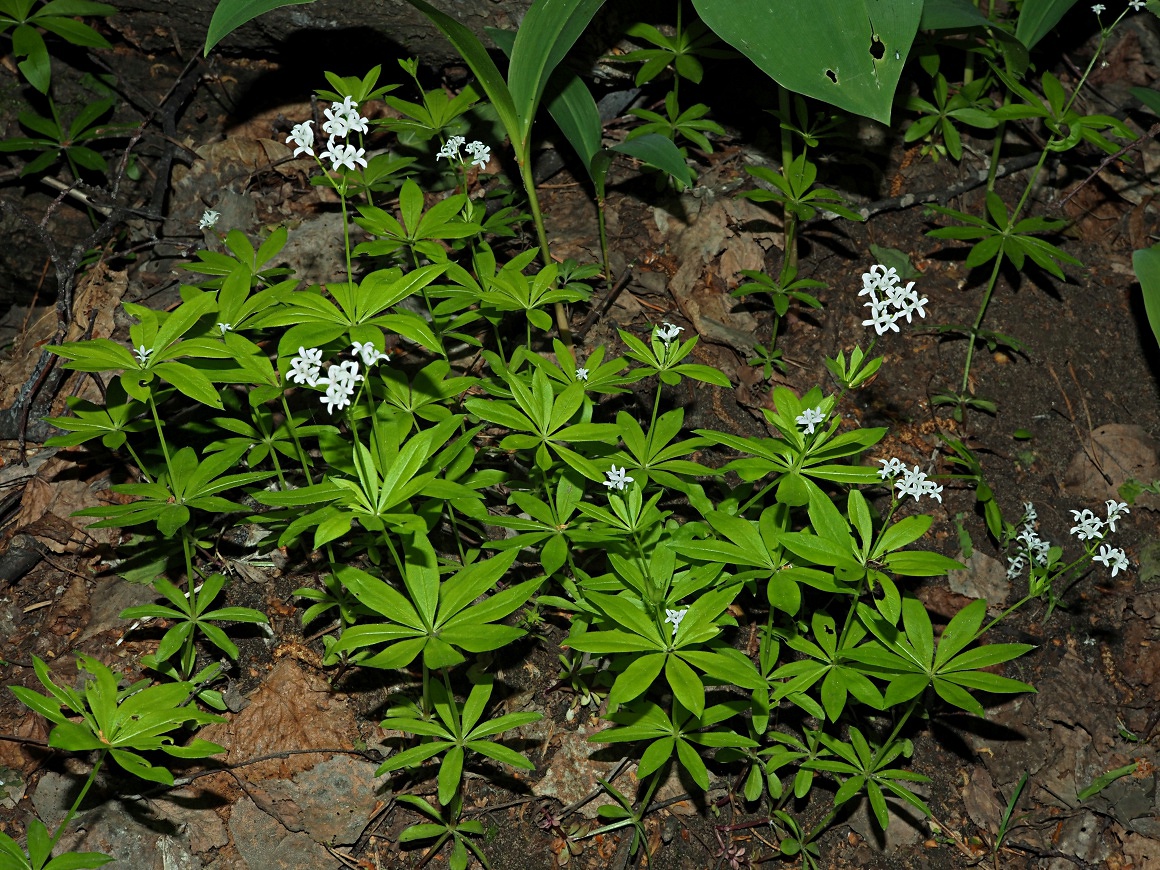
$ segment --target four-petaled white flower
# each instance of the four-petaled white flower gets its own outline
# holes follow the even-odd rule
[[[679,628],[680,623],[688,612],[688,608],[674,609],[666,609],[666,614],[665,623],[672,624],[674,638]]]
[[[371,342],[364,343],[355,341],[352,346],[351,351],[362,359],[364,365],[369,368],[381,361],[386,362],[390,360],[389,355],[383,352],[378,351]]]
[[[575,376],[577,380],[583,381],[587,381],[589,376],[589,370],[584,367],[580,367],[576,369]]]
[[[479,141],[473,141],[465,144],[465,149],[472,157],[470,164],[477,167],[482,170],[487,166],[490,161],[490,147]]]
[[[450,161],[459,159],[459,149],[467,142],[463,136],[452,135],[437,153],[436,159],[446,158]]]
[[[916,465],[910,470],[902,469],[902,479],[895,482],[895,487],[898,491],[900,498],[910,495],[918,502],[924,495],[936,499],[941,505],[943,487],[928,480],[928,476]]]
[[[862,275],[863,288],[858,296],[870,296],[864,307],[870,308],[870,318],[862,322],[864,326],[873,326],[878,336],[890,331],[899,332],[897,321],[904,317],[909,324],[914,314],[925,318],[925,307],[929,300],[913,290],[914,282],[909,282],[904,288],[895,268],[878,264]]]
[[[149,349],[142,345],[134,348],[133,352],[141,365],[146,365],[152,353],[152,349]]]
[[[892,479],[907,470],[900,460],[896,458],[878,460],[884,467],[877,472],[881,480]]]
[[[316,348],[308,349],[300,347],[298,351],[298,355],[291,359],[291,369],[287,374],[287,379],[292,382],[312,386],[316,386],[319,382],[319,378],[321,371],[322,351]]]
[[[225,333],[233,330],[232,324],[225,322],[216,323],[220,333],[223,337]]]
[[[1092,12],[1098,15],[1105,11],[1106,7],[1102,4],[1096,4],[1091,7]]]
[[[654,327],[656,336],[668,347],[672,341],[676,339],[681,331],[685,331],[683,327],[676,326],[668,322],[664,322],[662,327]]]
[[[203,214],[199,222],[199,229],[203,230],[213,228],[220,218],[220,213],[212,209],[206,209]]]
[[[323,131],[332,137],[339,136],[346,137],[352,130],[364,133],[368,132],[367,119],[360,116],[357,110],[358,104],[347,95],[342,103],[332,102],[330,109],[323,110],[327,120],[322,126]]]
[[[1146,4],[1145,0],[1129,0],[1129,5],[1133,10],[1137,12],[1141,11],[1145,8]]]
[[[1114,578],[1120,570],[1126,570],[1130,567],[1130,563],[1126,555],[1125,551],[1119,548],[1112,548],[1107,545],[1101,545],[1099,553],[1092,557],[1093,562],[1099,562],[1106,566],[1111,568],[1111,576]]]
[[[357,383],[364,380],[363,376],[358,372],[358,363],[354,361],[350,361],[337,365],[329,365],[326,378],[317,379],[316,385],[323,385],[327,387],[325,395],[319,398],[332,414],[336,407],[339,411],[350,405],[350,399],[354,394]]]
[[[312,128],[313,120],[308,120],[294,126],[286,142],[297,146],[292,156],[296,157],[300,154],[304,153],[310,156],[314,156],[314,132]]]
[[[1103,528],[1104,522],[1094,515],[1092,511],[1087,508],[1082,511],[1074,510],[1070,511],[1077,525],[1071,528],[1070,534],[1075,535],[1081,542],[1091,539],[1102,539],[1104,535]]]
[[[1110,533],[1116,533],[1115,523],[1124,515],[1131,512],[1126,503],[1118,502],[1112,499],[1106,501],[1107,517],[1105,523]]]
[[[356,162],[365,168],[368,164],[364,157],[365,149],[346,144],[337,143],[332,140],[328,145],[328,150],[320,156],[332,160],[332,168],[335,172],[344,166],[354,171]]]
[[[1037,519],[1037,513],[1033,503],[1029,502],[1023,503],[1024,513],[1024,524],[1033,524]]]
[[[801,414],[795,418],[795,422],[800,426],[804,427],[806,434],[815,434],[815,427],[825,422],[826,417],[822,412],[820,405],[814,408],[807,409]]]
[[[614,464],[609,471],[604,472],[607,478],[604,484],[609,490],[614,489],[619,491],[623,491],[627,484],[634,482],[634,478],[626,476],[627,466],[619,469]]]

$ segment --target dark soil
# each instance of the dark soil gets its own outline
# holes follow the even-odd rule
[[[1097,510],[1136,469],[1160,469],[1160,368],[1130,265],[1131,252],[1156,238],[1158,218],[1147,183],[1122,191],[1158,163],[1159,145],[1149,143],[1131,166],[1117,162],[1062,205],[1102,157],[1082,148],[1050,164],[1026,211],[1070,219],[1057,243],[1082,262],[1061,282],[1041,271],[1003,272],[984,325],[1021,345],[976,351],[971,390],[998,403],[994,415],[969,410],[961,422],[931,397],[958,386],[967,343],[936,326],[972,322],[988,276],[964,266],[966,247],[925,236],[936,220],[920,206],[885,208],[864,223],[818,219],[804,226],[801,254],[803,275],[824,281],[823,310],[788,316],[778,342],[790,366],[772,379],[800,393],[828,380],[821,358],[866,342],[859,275],[875,262],[870,244],[903,251],[922,275],[916,281],[929,302],[926,320],[878,342],[887,362],[873,384],[847,398],[840,411],[860,424],[890,426],[889,437],[872,453],[953,475],[941,436],[961,440],[977,454],[1005,518],[1017,523],[1025,502],[1035,503],[1043,537],[1067,542],[1072,510]],[[1160,867],[1156,742],[1160,734],[1160,578],[1157,513],[1143,495],[1115,537],[1133,565],[1114,579],[1098,567],[1075,582],[1053,614],[1035,601],[1001,624],[990,641],[1035,643],[1037,650],[1002,671],[1040,690],[989,706],[987,721],[946,713],[915,725],[913,767],[932,779],[924,792],[936,822],[898,820],[887,842],[862,820],[842,818],[821,840],[822,866],[831,868],[1106,867],[1122,870]],[[92,655],[136,677],[137,657],[154,649],[161,629],[127,631],[119,610],[150,599],[148,589],[115,579],[112,563],[124,539],[88,533],[70,512],[109,499],[108,485],[125,477],[79,450],[32,449],[33,466],[22,470],[15,441],[0,442],[0,650],[5,684],[40,688],[30,667],[34,655],[48,662],[58,680],[76,681],[75,652]],[[696,332],[696,317],[756,315],[756,340],[767,341],[772,320],[759,306],[710,308],[736,286],[736,259],[758,255],[773,275],[781,264],[779,216],[729,212],[732,189],[749,184],[743,166],[771,159],[750,147],[739,123],[714,154],[700,156],[700,187],[690,195],[658,197],[650,179],[619,163],[608,205],[618,272],[632,274],[613,301],[599,288],[591,304],[608,308],[585,329],[588,307],[571,311],[580,345],[620,349],[619,328],[640,336],[663,320]],[[571,861],[559,830],[542,823],[564,804],[537,791],[571,732],[596,725],[596,705],[580,706],[574,692],[556,681],[567,618],[547,610],[526,639],[488,661],[506,706],[543,712],[548,726],[515,743],[538,767],[526,775],[481,768],[468,774],[465,807],[487,830],[484,847],[494,870],[633,867],[623,830],[580,839]],[[242,630],[227,697],[256,710],[273,674],[299,681],[291,695],[327,695],[315,732],[271,737],[271,751],[317,750],[297,771],[344,750],[370,758],[385,736],[375,725],[412,674],[387,687],[376,673],[321,667],[323,623],[302,628],[294,589],[317,584],[324,564],[248,565],[244,542],[220,562],[235,574],[230,603],[267,612],[274,635]],[[773,863],[777,838],[764,806],[744,802],[726,767],[716,766],[714,788],[704,795],[678,779],[664,786],[646,826],[652,868],[729,867],[726,846],[746,850],[737,867]],[[306,116],[305,85],[298,105],[255,109],[254,83],[280,79],[277,65],[238,63],[208,79],[179,118],[178,134],[194,149],[220,138],[284,140],[289,120]],[[823,182],[865,202],[946,189],[983,167],[990,140],[973,141],[964,163],[931,162],[892,139],[860,150],[854,142],[825,168]],[[18,837],[33,814],[46,812],[36,793],[48,774],[84,774],[84,766],[44,746],[48,726],[4,691],[0,701],[0,829]],[[694,360],[720,367],[737,387],[733,391],[686,388],[671,399],[686,408],[686,424],[764,436],[770,387],[747,362],[744,343],[703,335]],[[35,291],[45,261],[31,234],[6,255],[5,273],[23,292],[1,325],[11,346],[0,366],[1,405],[10,406],[52,330],[50,287]],[[108,313],[123,299],[164,307],[177,300],[175,263],[198,234],[169,221],[156,247],[141,230],[124,242],[142,245],[136,260],[112,249],[89,282]],[[418,817],[383,791],[360,836],[329,852],[333,867],[445,867],[446,857],[398,847],[398,835]],[[212,183],[252,201],[254,227],[310,220],[328,207],[303,177],[266,166]],[[965,559],[968,549],[1007,565],[984,525],[973,486],[948,478],[929,541],[944,554]],[[566,169],[548,180],[541,195],[558,255],[597,259],[592,200]],[[237,777],[203,776],[202,810],[227,824],[236,802],[260,794],[264,780],[288,775],[240,765]],[[137,84],[143,102],[159,100],[182,66],[175,58],[146,58],[129,44],[120,74]],[[954,590],[946,579],[911,585],[942,626],[977,593],[977,577],[968,574]],[[208,845],[179,829],[200,867],[298,867],[306,864],[245,862],[233,829]],[[1029,778],[1015,814],[1020,820],[1001,849],[993,849],[1002,812],[1024,773]],[[1096,776],[1136,761],[1137,770],[1083,803],[1076,797]],[[10,186],[3,194],[37,220],[48,202],[39,191]],[[174,184],[168,214],[196,215],[211,203]],[[86,216],[64,205],[52,226],[63,242],[85,231]],[[1126,79],[1160,75],[1137,54],[1110,53]],[[141,788],[109,777],[86,807]],[[718,222],[719,245],[688,245],[698,221]],[[974,215],[983,209],[981,187],[948,203]],[[1027,174],[1015,173],[996,188],[1009,203],[1018,197]],[[357,725],[336,747],[323,720]],[[75,376],[59,388],[54,413],[65,395],[93,388]],[[391,785],[433,796],[433,777]],[[34,551],[35,568],[17,572],[9,556]],[[1103,484],[1084,476],[1091,455],[1099,458]],[[1120,427],[1115,444],[1092,434],[1111,423]],[[1022,577],[1005,592],[1011,604],[1027,591]],[[614,785],[631,794],[636,780],[626,769]],[[621,755],[599,748],[592,757],[615,765]],[[560,823],[599,826],[579,811]],[[125,340],[127,324],[118,316],[110,334]],[[826,809],[795,806],[815,822]],[[743,616],[739,644],[751,629]]]

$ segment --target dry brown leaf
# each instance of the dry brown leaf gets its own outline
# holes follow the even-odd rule
[[[292,660],[282,659],[269,674],[264,683],[249,696],[249,705],[226,722],[207,726],[198,736],[227,748],[226,763],[233,764],[275,753],[291,750],[351,747],[351,736],[359,734],[354,716],[340,698],[336,697],[324,679],[304,671]],[[259,763],[246,767],[246,779],[253,781],[269,778],[287,778],[318,763],[319,755],[303,754]]]

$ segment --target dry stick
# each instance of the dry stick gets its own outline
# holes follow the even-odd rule
[[[1071,362],[1068,360],[1067,365],[1069,373],[1078,390],[1087,425],[1087,439],[1094,462],[1097,455],[1095,450],[1094,437],[1094,428],[1090,412],[1089,406],[1086,400],[1085,392],[1079,382]],[[1107,474],[1100,468],[1101,473],[1110,484],[1111,481]],[[1099,465],[1097,461],[1097,469]]]
[[[930,202],[937,202],[942,204],[971,190],[986,184],[988,176],[988,169],[976,170],[974,176],[949,187],[917,193],[911,193],[871,202],[853,209],[865,219],[886,211],[906,208]],[[1039,153],[1029,154],[1000,163],[995,175],[996,179],[1030,168],[1038,162]],[[812,220],[833,220],[841,216],[832,212],[822,211]]]
[[[1061,200],[1055,204],[1055,209],[1060,210],[1082,189],[1109,165],[1130,150],[1140,147],[1143,143],[1160,135],[1160,121],[1151,126],[1140,138],[1126,145],[1113,154],[1107,156],[1092,172]]]
[[[1112,483],[1110,476],[1105,472],[1094,450],[1094,444],[1091,440],[1090,429],[1086,439],[1077,424],[1073,408],[1069,398],[1062,386],[1061,382],[1053,367],[1048,363],[1047,368],[1060,391],[1068,411],[1067,419],[1071,424],[1085,453],[1108,484]]]

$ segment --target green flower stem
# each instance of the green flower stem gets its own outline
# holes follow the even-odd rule
[[[515,149],[522,182],[525,188],[536,231],[540,249],[540,257],[545,267],[552,263],[552,259],[542,212],[538,199],[530,160],[530,142],[524,147]],[[555,319],[560,338],[570,350],[573,346],[572,337],[565,310],[562,302],[555,302],[554,307]]]
[[[605,200],[604,196],[598,196],[596,200],[599,241],[606,288],[611,291],[614,285],[614,281],[610,261],[606,221]]]
[[[170,487],[172,488],[174,477],[167,443],[152,392],[150,390],[148,403],[159,439],[163,454],[170,483]]]
[[[780,479],[780,475],[763,487],[738,510],[738,516],[744,516],[748,509],[770,492],[778,483]]]
[[[792,133],[789,129],[790,111],[790,93],[784,86],[777,84],[778,108],[783,120],[780,129],[782,175],[788,179],[788,170],[794,159]],[[783,204],[784,242],[785,259],[782,271],[783,278],[790,269],[796,270],[798,265],[798,254],[796,242],[796,218],[787,205]]]
[[[306,452],[301,443],[295,426],[293,424],[293,416],[290,410],[286,396],[284,391],[280,397],[282,407],[287,420],[290,424],[290,431],[307,483],[311,483],[310,468]]]
[[[150,483],[154,482],[145,465],[132,447],[130,442],[126,438],[125,446],[130,454],[146,482]]]
[[[1001,247],[995,258],[993,268],[985,290],[984,297],[968,337],[968,344],[960,392],[964,397],[967,393],[970,373],[976,341],[996,285],[1003,260],[1003,250]]]
[[[51,840],[49,850],[50,855],[71,822],[94,782],[104,762],[109,749],[102,749],[99,756],[79,793],[63,819],[58,826]]]
[[[657,420],[662,393],[663,387],[663,382],[658,376],[657,389],[653,407],[649,430],[650,439],[651,438]]]

